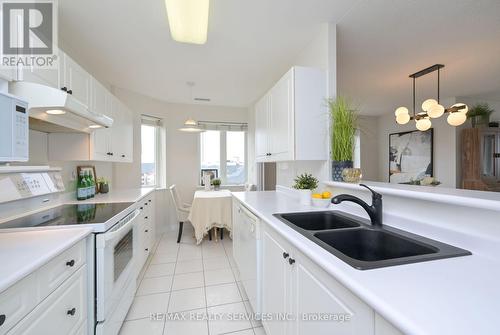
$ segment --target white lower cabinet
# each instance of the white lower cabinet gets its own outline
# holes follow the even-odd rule
[[[37,334],[66,335],[79,334],[87,329],[89,300],[88,289],[89,281],[87,263],[86,240],[83,240],[63,252],[0,294],[0,315],[3,321],[0,325],[0,335],[9,334]]]
[[[339,334],[374,334],[374,311],[324,271],[294,248],[270,228],[266,227],[263,236],[263,295],[262,300],[263,324],[268,335]],[[317,317],[328,320],[317,321]],[[265,319],[272,316],[272,320]],[[282,322],[275,319],[282,318]]]
[[[52,294],[40,304],[25,318],[8,333],[9,335],[20,334],[29,335],[48,334],[55,335],[59,334],[64,335],[76,334],[86,321],[87,317],[87,285],[86,266],[82,266],[71,278],[62,285]]]
[[[153,248],[156,241],[155,216],[155,209],[154,192],[138,202],[139,209],[142,210],[134,230],[134,234],[138,237],[135,239],[136,243],[134,247],[137,253],[136,262],[136,273],[138,276],[152,251]]]

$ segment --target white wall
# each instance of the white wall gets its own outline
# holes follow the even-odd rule
[[[434,176],[441,182],[443,187],[455,188],[457,185],[457,151],[456,151],[458,139],[457,132],[457,128],[448,125],[446,119],[446,115],[437,119],[432,120],[434,131]],[[388,182],[389,156],[389,134],[394,133],[415,130],[415,123],[412,121],[405,125],[400,125],[395,122],[394,114],[392,112],[378,117],[378,150],[379,156],[378,181]],[[452,105],[456,99],[442,99],[443,105],[448,106]]]
[[[50,161],[48,157],[48,135],[49,134],[33,130],[29,130],[29,161],[25,163],[16,163],[12,165],[48,165],[52,167],[62,167],[62,176],[67,192],[72,192],[76,191],[76,168],[80,165],[94,165],[96,169],[96,173],[98,177],[103,177],[111,181],[110,188],[113,189],[113,178],[112,163],[103,162],[81,161]]]
[[[379,141],[378,134],[379,133],[378,126],[378,117],[370,116],[359,116],[358,121],[360,152],[360,168],[361,168],[364,180],[378,180],[379,176],[379,158],[380,160],[378,141]]]
[[[134,162],[130,164],[115,164],[113,169],[116,188],[140,187],[141,162],[140,115],[145,114],[162,119],[166,142],[166,146],[163,150],[165,157],[165,165],[166,185],[176,184],[183,200],[187,202],[191,202],[195,191],[199,183],[200,164],[199,157],[199,134],[182,132],[177,129],[182,126],[186,119],[191,117],[198,121],[239,122],[248,122],[248,108],[243,108],[212,106],[197,104],[190,105],[169,103],[126,90],[118,88],[113,88],[114,94],[134,112]],[[176,221],[172,210],[164,214],[165,219],[174,227]],[[170,202],[168,194],[164,194],[162,200]],[[172,205],[168,203],[164,208]]]

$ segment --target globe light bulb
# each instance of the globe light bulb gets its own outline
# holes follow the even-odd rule
[[[395,112],[395,116],[397,116],[401,114],[409,114],[409,112],[407,108],[405,107],[401,107],[397,108]]]
[[[454,126],[459,126],[463,124],[466,120],[466,114],[463,112],[453,112],[455,113],[450,113],[447,118],[447,121],[449,125]]]
[[[422,110],[425,110],[423,111],[428,112],[432,106],[436,105],[439,103],[434,99],[426,99],[422,104]]]
[[[441,117],[444,113],[445,110],[443,106],[439,104],[435,104],[437,105],[432,105],[428,111],[427,112],[428,116],[432,118],[437,118]]]
[[[431,128],[432,124],[429,118],[423,118],[416,121],[416,128],[421,131],[425,131]]]
[[[397,123],[402,125],[407,124],[410,120],[410,115],[407,113],[402,113],[396,116],[396,121]]]
[[[467,114],[468,110],[468,106],[466,104],[462,103],[457,103],[451,106],[452,108],[455,107],[462,107],[459,112],[462,113]]]

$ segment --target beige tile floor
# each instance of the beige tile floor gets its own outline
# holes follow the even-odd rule
[[[232,243],[227,235],[219,242],[205,240],[197,246],[192,235],[192,230],[189,226],[185,228],[181,244],[176,243],[176,233],[169,233],[162,236],[142,276],[135,298],[120,332],[121,335],[217,335],[221,334],[242,335],[266,335],[260,322],[243,318],[239,320],[229,320],[225,318],[214,320],[207,319],[207,315],[224,315],[224,313],[241,313],[246,316],[253,312],[239,279],[239,275],[232,256]],[[163,313],[171,318],[159,316],[159,320],[153,320],[150,314]]]

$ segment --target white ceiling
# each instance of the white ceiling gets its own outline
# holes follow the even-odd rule
[[[114,85],[167,101],[192,103],[190,90],[186,84],[187,80],[196,82],[193,92],[194,97],[211,98],[211,105],[248,106],[267,90],[292,64],[294,58],[314,37],[323,22],[338,21],[357,1],[344,0],[211,0],[208,41],[204,46],[181,44],[173,41],[170,34],[163,0],[86,0],[82,1],[64,0],[59,2],[59,33],[65,47],[85,66],[97,74],[98,78]]]
[[[366,1],[358,6],[347,15],[338,26],[338,83],[341,93],[353,98],[363,114],[381,114],[391,112],[397,107],[403,105],[411,107],[412,103],[410,74],[437,63],[445,64],[441,78],[441,97],[469,96],[490,92],[500,92],[500,0],[384,0],[382,1]],[[426,98],[436,94],[436,76],[430,75],[417,79],[417,106]]]
[[[407,75],[438,62],[447,65],[442,73],[442,97],[466,96],[500,91],[500,1],[494,0],[211,0],[208,44],[201,46],[176,43],[171,39],[163,0],[92,0],[78,1],[64,0],[59,2],[60,10],[59,30],[61,39],[74,57],[101,79],[117,86],[167,101],[192,103],[187,81],[196,81],[193,96],[212,99],[211,105],[248,106],[260,96],[292,65],[293,60],[318,32],[322,22],[338,22],[338,86],[341,93],[354,99],[363,114],[379,114],[392,112],[398,105],[411,105],[411,82]],[[428,76],[416,81],[420,100],[435,93],[435,77]]]

